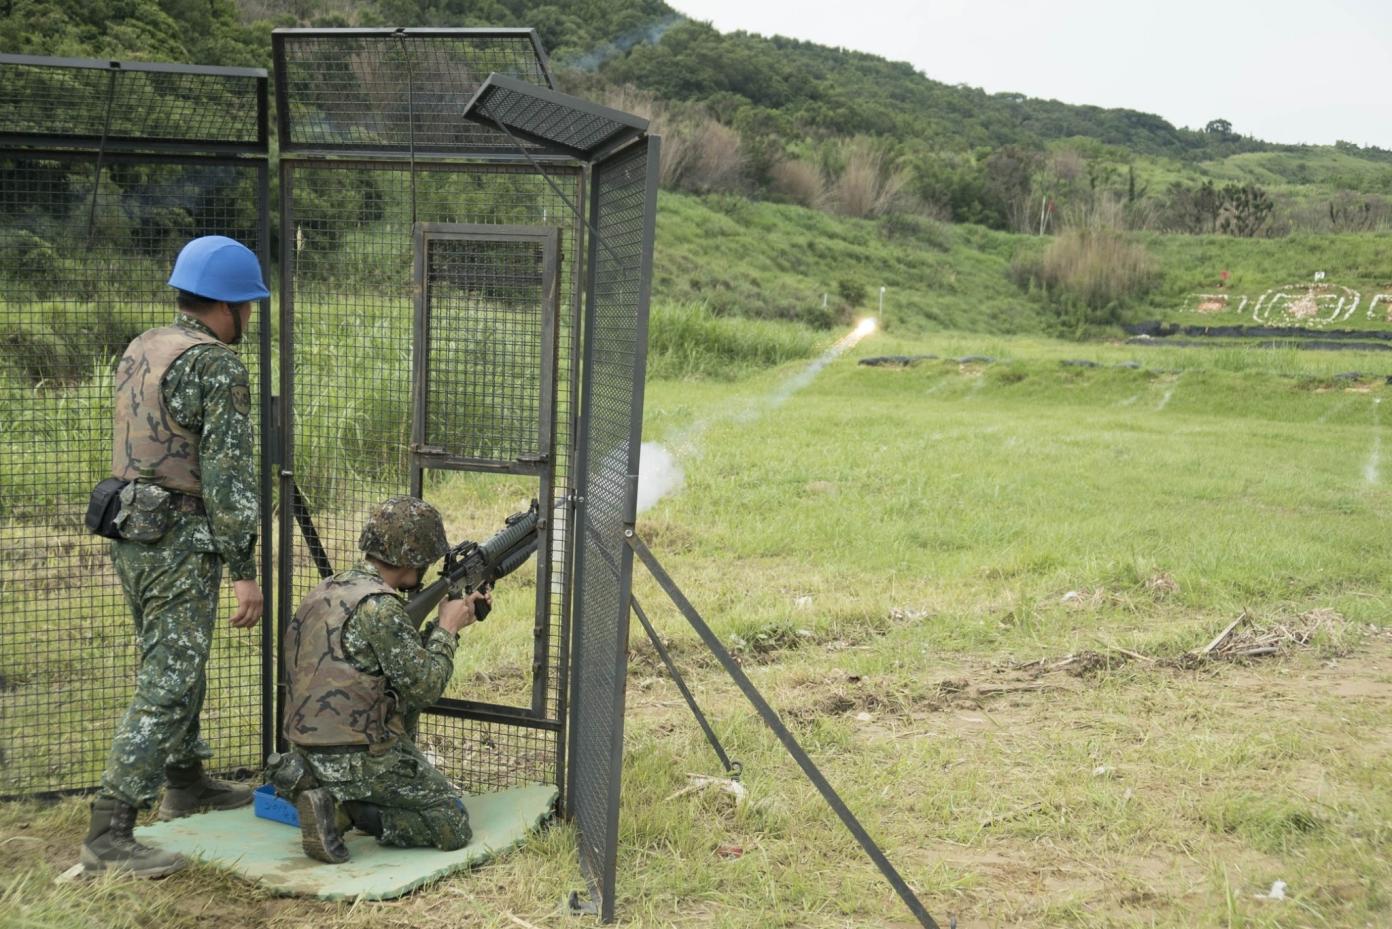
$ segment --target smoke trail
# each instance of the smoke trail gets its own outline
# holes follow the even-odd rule
[[[780,406],[795,394],[810,384],[822,370],[875,330],[875,320],[865,320],[805,367],[779,384],[773,391],[738,411],[699,420],[670,436],[665,444],[643,443],[641,450],[638,496],[638,513],[645,511],[665,497],[679,490],[684,482],[684,473],[679,460],[696,457],[699,452],[701,440],[710,426],[719,421],[748,422]]]
[[[688,18],[678,13],[673,13],[648,25],[631,30],[611,41],[600,45],[567,63],[572,67],[586,71],[594,71],[607,60],[625,52],[640,43],[656,44],[666,32]]]

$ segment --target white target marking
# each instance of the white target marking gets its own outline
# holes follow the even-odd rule
[[[1350,317],[1361,301],[1361,293],[1337,284],[1319,283],[1312,285],[1290,285],[1268,291],[1259,298],[1253,312],[1253,319],[1259,323],[1295,325],[1319,328]]]
[[[1376,311],[1380,302],[1388,308],[1384,310],[1383,321],[1392,321],[1392,293],[1379,293],[1374,295],[1369,305],[1367,316],[1370,319],[1377,319]]]

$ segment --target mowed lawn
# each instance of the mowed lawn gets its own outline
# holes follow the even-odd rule
[[[1392,356],[1227,349],[1182,351],[959,336],[913,342],[877,335],[791,394],[801,362],[735,381],[657,381],[648,388],[647,440],[668,445],[685,471],[684,487],[641,518],[639,530],[944,926],[1019,926],[1366,927],[1392,924],[1392,641],[1385,631],[1392,550],[1383,523],[1392,453],[1386,381]],[[744,763],[745,803],[713,790],[686,791],[689,773],[719,774],[719,766],[636,625],[630,677],[618,907],[623,926],[912,926],[908,913],[655,587],[641,573],[636,592],[659,625],[732,755]],[[505,860],[393,903],[322,904],[282,900],[204,867],[149,885],[109,879],[77,889],[50,881],[74,859],[86,812],[80,801],[0,807],[0,924],[20,926],[580,926],[558,904],[580,886],[572,825],[552,827]],[[1241,616],[1233,635],[1276,643],[1274,652],[1238,659],[1189,657]],[[992,362],[928,359],[908,368],[858,366],[854,358],[883,353],[992,356]]]

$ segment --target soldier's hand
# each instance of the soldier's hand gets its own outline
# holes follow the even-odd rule
[[[263,595],[256,580],[233,581],[233,589],[237,602],[237,609],[230,619],[231,626],[235,628],[250,628],[255,626],[261,618],[264,606]]]
[[[479,601],[486,601],[491,605],[491,593],[485,594],[476,592],[458,599],[448,599],[442,602],[439,611],[439,625],[446,630],[456,634],[462,629],[475,622],[475,604]]]

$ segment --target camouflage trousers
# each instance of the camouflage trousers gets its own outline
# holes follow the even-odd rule
[[[382,827],[379,843],[399,847],[433,847],[451,851],[467,845],[472,835],[468,816],[459,793],[409,739],[401,738],[384,754],[375,755],[364,752],[335,753],[299,748],[322,787],[327,788],[340,803],[358,802],[375,806],[380,812]]]
[[[206,669],[216,617],[222,566],[217,554],[188,550],[177,529],[153,545],[118,540],[112,543],[112,559],[132,613],[139,654],[136,690],[130,705],[117,727],[102,781],[102,793],[140,808],[152,804],[164,779],[164,765],[189,766],[213,755],[200,736],[199,718],[206,692]]]

